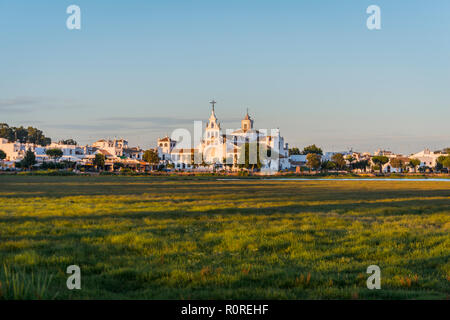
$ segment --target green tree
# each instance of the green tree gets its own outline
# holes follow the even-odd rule
[[[9,127],[8,124],[4,123],[0,123],[0,138],[2,138],[6,139],[11,142],[14,138],[14,136],[12,128]]]
[[[443,153],[445,153],[449,155],[450,155],[450,147],[446,147],[448,148],[444,148]]]
[[[234,156],[230,155],[229,156],[225,158],[224,156],[223,160],[223,164],[227,167],[231,168],[233,165],[234,164],[233,157]]]
[[[143,160],[151,165],[153,171],[153,166],[158,165],[160,160],[158,154],[158,152],[153,149],[148,149],[150,150],[146,150],[143,155]]]
[[[259,142],[246,142],[239,148],[237,157],[238,161],[238,166],[241,168],[252,169],[250,170],[260,169],[262,166],[262,161],[264,160],[269,161],[276,158],[277,156],[273,150],[265,145],[260,145]],[[256,149],[256,159],[250,153],[250,149],[253,153]]]
[[[437,160],[437,164],[436,169],[441,170],[442,168],[446,168],[449,169],[450,167],[450,156],[439,156]]]
[[[381,173],[382,173],[382,169],[383,165],[389,162],[389,158],[385,156],[376,156],[372,157],[372,162],[379,168],[380,172]]]
[[[421,161],[420,160],[415,158],[411,158],[409,161],[409,168],[410,166],[413,170],[413,172],[416,172],[416,168],[421,164]]]
[[[314,154],[322,155],[323,153],[322,149],[318,147],[314,144],[309,146],[308,146],[303,149],[302,153],[303,155]]]
[[[63,153],[64,152],[60,149],[56,148],[51,148],[53,149],[48,149],[45,151],[46,155],[55,160],[54,161],[56,164],[56,160],[61,157],[62,157]]]
[[[319,154],[313,153],[309,153],[306,158],[307,160],[307,165],[310,169],[311,170],[317,170],[319,167],[320,169],[321,161],[321,157]]]
[[[64,145],[77,145],[77,141],[76,141],[73,139],[68,139],[64,140],[61,140],[57,143]]]
[[[98,169],[99,168],[100,168],[104,169],[105,163],[105,156],[103,154],[99,153],[98,153],[94,155],[96,156],[95,157],[93,161],[94,166]]]
[[[335,166],[338,170],[341,170],[346,168],[346,162],[344,158],[343,154],[339,153],[337,153],[333,155],[331,159]]]
[[[336,169],[336,164],[332,161],[323,161],[320,166],[322,170],[327,171]]]
[[[358,160],[351,155],[347,155],[345,158],[346,162],[348,162],[350,168],[353,169],[354,169],[354,166],[356,160]]]
[[[447,156],[442,162],[442,166],[448,169],[449,171],[450,169],[450,156]]]
[[[438,162],[436,163],[442,164],[446,157],[447,156],[439,156],[436,161]]]
[[[20,164],[21,164],[21,167],[30,169],[35,163],[36,165],[36,160],[35,153],[30,149],[29,148],[26,152],[24,157]]]
[[[391,160],[390,158],[390,163],[391,167],[398,169],[400,169],[404,167],[404,161],[402,159],[396,158],[392,158]]]
[[[289,149],[289,155],[300,155],[301,153],[301,151],[296,147]]]
[[[7,155],[6,154],[3,150],[0,150],[0,160],[4,160],[5,159]]]
[[[29,126],[27,129],[26,138],[26,142],[32,143],[45,146],[50,144],[51,143],[51,139],[44,136],[43,132],[40,130],[36,128]]]
[[[169,169],[173,169],[175,167],[173,163],[169,163],[165,166]]]
[[[18,127],[10,127],[5,123],[0,123],[0,138],[4,138],[11,142],[14,141],[18,141],[24,143],[32,143],[41,145],[45,146],[51,144],[51,139],[45,136],[42,131],[36,128],[30,126],[27,128],[22,127],[24,126]]]
[[[369,168],[369,161],[364,159],[359,161],[358,161],[352,164],[352,167],[355,169],[359,169],[364,171],[365,173],[367,169],[368,166]]]
[[[250,169],[250,154],[249,156],[250,144],[247,142],[239,148],[238,153],[238,166],[241,168],[245,168]]]

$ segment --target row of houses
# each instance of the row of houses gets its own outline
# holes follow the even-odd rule
[[[429,149],[425,149],[417,153],[406,156],[401,154],[397,154],[391,151],[379,149],[372,154],[367,152],[363,153],[353,151],[329,152],[325,152],[321,157],[321,162],[331,161],[334,155],[339,153],[343,155],[346,160],[347,165],[351,166],[351,164],[357,162],[366,160],[368,164],[367,170],[368,169],[376,164],[371,160],[375,156],[385,156],[390,160],[386,164],[382,165],[381,171],[385,173],[399,173],[412,170],[414,171],[421,168],[432,169],[436,167],[438,158],[442,156],[448,156],[448,154],[442,151],[432,151]],[[289,160],[291,167],[302,167],[307,166],[307,155],[290,155]],[[399,160],[405,165],[401,167],[396,167],[392,166],[391,161],[393,159]],[[410,159],[416,159],[420,161],[416,168],[409,167]],[[358,168],[354,171],[364,171],[365,169]]]
[[[105,158],[105,165],[106,169],[112,169],[115,163],[120,163],[127,166],[134,167],[149,165],[142,161],[144,151],[138,147],[129,147],[127,141],[123,139],[106,140],[102,139],[95,142],[91,145],[82,146],[58,143],[54,143],[44,146],[28,143],[22,143],[17,141],[11,142],[4,138],[0,138],[0,150],[5,151],[6,157],[2,163],[2,168],[14,168],[17,162],[19,162],[24,158],[27,151],[30,150],[35,153],[37,167],[45,162],[56,161],[45,154],[48,149],[60,149],[63,155],[56,160],[58,162],[70,162],[75,163],[80,166],[92,166],[96,154],[102,154]]]
[[[95,142],[91,145],[82,146],[53,143],[47,146],[42,146],[28,143],[10,142],[6,139],[0,137],[0,149],[6,153],[6,158],[1,162],[2,169],[15,167],[15,163],[23,159],[27,150],[33,151],[36,157],[37,165],[50,161],[55,161],[46,154],[47,149],[58,149],[62,150],[62,156],[56,160],[62,162],[66,161],[78,164],[80,166],[92,166],[96,154],[102,154],[105,158],[105,170],[114,170],[114,164],[120,163],[124,166],[132,168],[142,168],[149,165],[143,159],[144,150],[138,147],[130,147],[127,140],[123,139],[106,140],[102,139]],[[370,160],[375,156],[386,156],[389,160],[398,159],[402,161],[404,167],[393,167],[390,161],[382,166],[382,172],[387,173],[402,172],[410,170],[408,166],[410,159],[416,159],[420,161],[418,168],[436,168],[438,158],[447,154],[439,151],[435,152],[425,149],[408,157],[385,150],[378,150],[372,154],[352,151],[330,152],[325,152],[321,157],[322,162],[331,161],[334,155],[338,153],[342,154],[349,166],[353,163],[367,159],[368,169],[375,164]],[[192,161],[194,154],[199,148],[185,149],[177,148],[177,142],[165,136],[157,141],[158,145],[156,149],[160,160],[160,167],[171,167],[178,170],[191,170],[195,168]],[[286,144],[282,156],[277,163],[266,167],[272,171],[291,170],[307,166],[307,155],[288,155],[286,151]],[[209,152],[206,159],[210,161],[204,170],[210,169],[214,166],[221,164],[220,157],[214,157],[214,153]],[[221,144],[211,144],[218,148],[225,148],[222,142]],[[233,154],[232,165],[236,164],[236,153]],[[359,168],[355,170],[362,171],[366,169]],[[205,141],[201,142],[206,145]]]
[[[127,140],[123,139],[106,140],[102,139],[95,142],[91,145],[82,146],[53,143],[47,146],[42,146],[28,143],[12,142],[0,137],[0,149],[6,153],[6,158],[1,162],[2,169],[15,167],[15,163],[23,159],[27,150],[33,151],[38,165],[48,161],[55,161],[47,156],[46,149],[58,149],[62,150],[62,156],[56,161],[61,162],[66,161],[78,164],[80,166],[92,166],[96,154],[102,154],[105,158],[105,169],[114,170],[114,164],[119,163],[123,166],[134,168],[142,168],[149,165],[143,159],[144,150],[138,147],[130,147]],[[202,140],[202,144],[197,148],[184,149],[177,147],[177,142],[168,137],[158,139],[156,151],[158,152],[161,167],[171,167],[178,170],[191,170],[197,167],[193,163],[194,154],[202,150],[206,155],[201,161],[207,160],[209,164],[202,168],[206,170],[213,168],[224,167],[223,159],[226,154],[226,136],[210,135],[210,140]],[[410,159],[416,159],[420,161],[418,168],[436,168],[438,158],[447,154],[439,151],[435,152],[427,149],[407,156],[384,150],[378,150],[373,153],[362,153],[353,151],[331,152],[325,152],[321,157],[322,162],[331,161],[333,156],[338,153],[343,155],[349,165],[366,159],[369,165],[368,170],[374,163],[370,160],[375,156],[386,156],[389,160],[396,159],[401,160],[404,165],[403,167],[393,167],[390,161],[382,166],[382,172],[386,173],[393,172],[404,172],[412,169],[407,167]],[[307,155],[288,155],[287,146],[283,141],[282,137],[271,137],[263,136],[263,140],[257,136],[259,140],[274,148],[276,142],[279,150],[282,150],[277,160],[273,164],[264,163],[262,170],[266,169],[272,171],[293,170],[297,168],[307,166]],[[242,141],[242,137],[248,137],[257,133],[250,118],[247,114],[243,121],[240,132]],[[235,148],[231,148],[231,167],[236,167],[237,154]],[[227,139],[233,139],[233,145],[237,145],[235,140],[238,135],[233,135]],[[211,129],[218,124],[214,121],[208,125]],[[357,171],[367,170],[359,168]],[[205,134],[208,136],[208,127]]]

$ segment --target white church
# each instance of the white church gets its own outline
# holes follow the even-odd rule
[[[245,163],[247,167],[253,165],[260,168],[261,172],[269,173],[287,169],[289,168],[288,146],[281,135],[279,129],[262,129],[258,130],[254,128],[254,122],[247,112],[245,116],[241,121],[240,128],[236,130],[228,129],[224,131],[215,113],[215,107],[216,102],[211,100],[212,107],[211,114],[203,131],[200,143],[194,148],[180,148],[177,141],[167,136],[158,140],[158,151],[161,161],[166,164],[172,164],[176,170],[191,170],[197,168],[202,168],[206,170],[216,169],[220,169],[232,171],[239,170]]]

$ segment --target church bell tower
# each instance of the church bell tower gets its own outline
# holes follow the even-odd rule
[[[249,130],[253,129],[253,118],[252,120],[248,113],[248,108],[247,111],[245,118],[242,120],[241,121],[241,129],[245,132]]]

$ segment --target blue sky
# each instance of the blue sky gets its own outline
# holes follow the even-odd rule
[[[216,112],[224,127],[236,128],[248,107],[258,128],[279,128],[291,146],[303,147],[314,142],[327,150],[343,150],[351,147],[361,151],[372,151],[382,147],[405,153],[417,151],[425,147],[435,149],[450,146],[449,124],[450,108],[450,4],[449,0],[423,1],[336,0],[310,1],[293,0],[163,1],[44,1],[0,0],[0,121],[15,125],[36,125],[54,139],[73,138],[84,144],[100,138],[126,137],[132,144],[146,148],[155,145],[157,138],[179,127],[191,129],[193,120],[207,120],[210,112],[209,99],[216,98]],[[366,28],[366,9],[371,3],[381,7],[382,30],[370,31]],[[82,29],[71,31],[66,28],[66,8],[73,3],[81,7]]]

